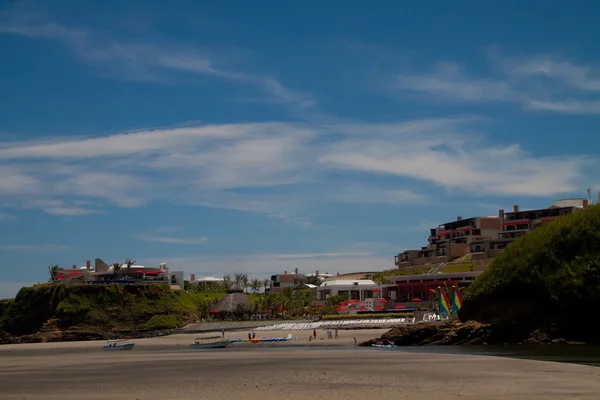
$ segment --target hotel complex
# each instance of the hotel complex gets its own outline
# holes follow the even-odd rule
[[[290,273],[271,275],[269,287],[264,291],[283,292],[287,288],[296,288],[300,282],[304,282],[306,288],[315,289],[316,298],[313,305],[324,305],[328,297],[346,293],[352,302],[346,306],[349,311],[403,309],[429,299],[438,287],[464,287],[470,285],[495,257],[514,241],[532,230],[561,216],[571,214],[588,207],[590,200],[583,198],[557,200],[548,208],[529,210],[521,210],[519,205],[515,205],[510,213],[500,209],[497,216],[479,216],[468,218],[457,217],[454,221],[443,223],[430,230],[427,245],[419,249],[407,250],[394,256],[395,270],[389,271],[390,275],[381,277],[375,281],[373,277],[382,272],[369,272],[342,274],[319,273],[301,274],[297,268]],[[53,282],[126,283],[168,283],[174,289],[184,289],[183,271],[169,271],[165,262],[156,267],[146,267],[138,265],[120,265],[116,272],[114,267],[97,258],[93,267],[88,260],[85,266],[79,268],[50,270]],[[190,284],[205,287],[223,285],[223,278],[211,277],[197,278],[192,274],[190,278]],[[308,275],[316,278],[306,282]]]

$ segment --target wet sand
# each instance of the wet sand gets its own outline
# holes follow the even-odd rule
[[[380,398],[421,399],[425,398],[452,399],[463,397],[470,399],[597,399],[600,392],[600,368],[578,365],[478,356],[408,353],[392,350],[347,347],[351,337],[363,340],[378,336],[378,331],[340,331],[339,345],[334,347],[335,339],[312,342],[301,340],[264,347],[247,344],[220,350],[193,351],[185,348],[196,335],[176,335],[158,338],[136,340],[136,347],[133,351],[103,352],[99,342],[57,343],[0,346],[0,399],[14,400],[129,399],[149,400],[168,399],[291,399],[324,398],[331,400],[351,398],[355,400]],[[257,332],[257,336],[283,336],[288,332]],[[230,338],[243,337],[245,332],[227,334]]]

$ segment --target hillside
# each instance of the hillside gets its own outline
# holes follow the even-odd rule
[[[480,276],[469,289],[460,316],[461,321],[474,320],[484,323],[492,323],[509,331],[517,339],[536,329],[552,330],[551,334],[574,340],[597,341],[600,337],[597,331],[589,329],[590,317],[596,314],[600,293],[600,206],[596,205],[574,214],[562,217],[525,235],[507,248]]]
[[[13,301],[7,304],[0,318],[0,330],[26,341],[55,340],[74,340],[98,338],[141,336],[152,331],[173,329],[198,320],[197,312],[202,301],[183,291],[172,291],[165,285],[79,285],[62,283],[54,285],[45,284],[22,288]]]
[[[571,215],[563,216],[525,235],[513,243],[489,265],[468,290],[458,320],[441,323],[431,323],[410,327],[398,327],[384,336],[402,345],[413,344],[548,343],[582,342],[600,343],[600,332],[592,328],[600,298],[600,206],[596,205]]]

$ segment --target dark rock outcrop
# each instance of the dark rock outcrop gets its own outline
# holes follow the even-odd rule
[[[525,336],[516,336],[514,331],[510,328],[473,321],[462,322],[458,320],[451,321],[418,323],[410,325],[404,325],[393,328],[382,336],[360,344],[362,346],[369,346],[376,343],[381,339],[390,340],[399,346],[461,345],[508,344],[567,344],[568,341],[560,337],[556,336],[556,332],[540,329],[530,332]]]

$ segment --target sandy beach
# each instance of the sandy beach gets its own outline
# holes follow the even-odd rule
[[[369,399],[378,398],[421,399],[425,398],[450,399],[461,397],[472,399],[597,399],[600,388],[600,369],[590,366],[489,357],[406,352],[382,349],[354,348],[354,336],[360,342],[377,336],[387,330],[340,331],[340,339],[308,341],[308,332],[290,332],[299,339],[274,345],[236,345],[226,349],[193,351],[186,348],[197,334],[188,334],[136,340],[135,350],[120,352],[103,352],[101,342],[45,343],[0,346],[0,399],[20,400],[63,399],[137,399],[142,400],[175,399],[305,399],[309,398],[344,399]],[[281,336],[289,332],[256,332],[259,337]],[[230,332],[228,338],[243,338],[246,332]]]

